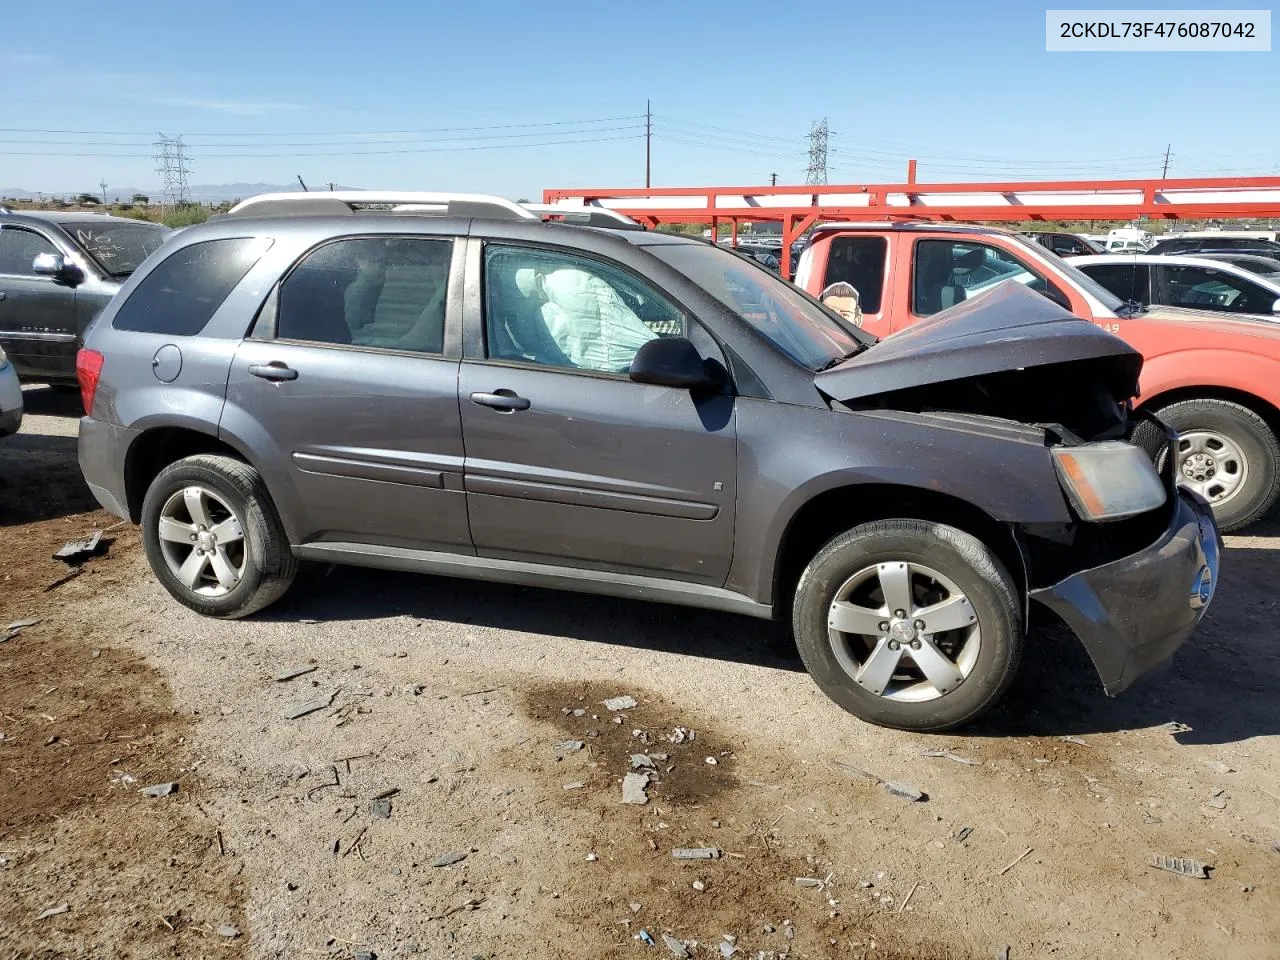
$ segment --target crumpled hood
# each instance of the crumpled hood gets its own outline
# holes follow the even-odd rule
[[[1102,364],[1088,364],[1094,374],[1107,376],[1106,389],[1119,401],[1136,395],[1142,356],[1123,341],[1020,284],[1006,283],[887,337],[841,365],[815,374],[815,383],[822,392],[835,400],[850,401],[927,385],[967,379],[995,373],[1081,361],[1112,360]]]

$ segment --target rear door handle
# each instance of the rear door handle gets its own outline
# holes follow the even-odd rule
[[[527,410],[532,405],[527,398],[520,397],[510,390],[499,390],[491,393],[483,392],[473,392],[470,396],[471,401],[477,404],[493,408],[501,412],[508,413],[519,410]]]
[[[299,377],[297,371],[280,362],[273,362],[266,364],[251,364],[248,369],[250,375],[271,381],[284,381],[295,380]]]
[[[0,300],[4,300],[5,299],[7,295],[4,291],[0,291]]]

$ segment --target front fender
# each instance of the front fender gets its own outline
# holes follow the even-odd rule
[[[882,486],[922,491],[960,501],[1000,523],[1070,523],[1071,515],[1060,487],[1041,430],[1009,422],[884,411],[846,413],[739,398],[739,505],[734,558],[728,585],[762,602],[771,602],[780,545],[798,512],[816,497],[835,489]]]
[[[1188,388],[1223,388],[1260,398],[1280,410],[1280,359],[1233,349],[1194,349],[1161,354],[1145,362],[1140,377],[1140,406],[1152,406],[1163,394]]]

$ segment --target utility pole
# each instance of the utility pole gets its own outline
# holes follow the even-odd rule
[[[777,186],[777,181],[778,175],[776,172],[770,174],[771,182],[771,186]]]
[[[829,130],[827,118],[824,117],[820,122],[813,123],[809,136],[809,160],[806,175],[806,184],[815,185],[824,185],[828,183],[828,146]]]
[[[308,188],[300,174],[297,174],[297,179],[302,188],[304,192],[309,192]]]
[[[651,156],[652,122],[651,101],[647,98],[646,103],[645,126],[645,138],[646,142],[645,151],[645,185],[646,189],[651,188]]]
[[[1167,177],[1171,154],[1171,143],[1167,145],[1167,146],[1163,161],[1161,177],[1162,179]]]
[[[104,205],[108,204],[107,203],[107,184],[105,179],[100,179],[100,188],[102,192],[102,200]]]

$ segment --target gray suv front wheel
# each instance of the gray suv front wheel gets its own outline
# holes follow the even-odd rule
[[[258,470],[234,458],[217,455],[197,455],[175,462],[160,472],[148,489],[142,508],[143,545],[153,571],[172,596],[188,607],[204,615],[231,619],[246,616],[268,606],[285,592],[295,577],[297,562]]]
[[[977,538],[947,525],[911,520],[889,520],[861,525],[831,540],[812,560],[797,583],[792,625],[800,654],[818,686],[843,708],[871,723],[908,730],[937,731],[960,725],[982,713],[1002,695],[1016,672],[1023,644],[1020,610],[1010,577],[998,559]]]

